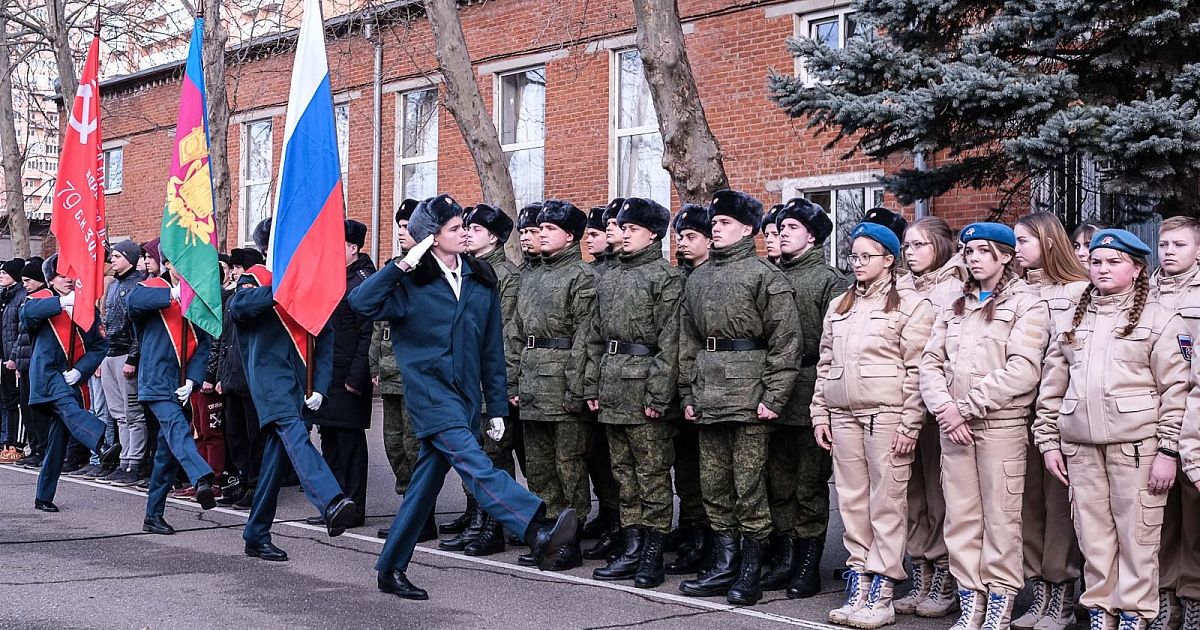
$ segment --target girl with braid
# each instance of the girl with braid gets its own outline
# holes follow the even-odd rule
[[[1144,630],[1158,611],[1158,556],[1164,504],[1176,477],[1179,435],[1189,384],[1188,364],[1179,341],[1189,334],[1180,316],[1150,298],[1149,247],[1135,235],[1122,229],[1098,230],[1090,244],[1089,273],[1091,279],[1067,327],[1055,331],[1045,360],[1033,432],[1047,471],[1070,488],[1075,529],[1083,555],[1086,589],[1079,600],[1088,610],[1091,630]]]
[[[1081,574],[1083,561],[1075,536],[1067,487],[1046,472],[1030,433],[1022,514],[1024,576],[1030,583],[1033,597],[1030,607],[1012,623],[1019,630],[1063,630],[1074,621],[1075,585]],[[1051,319],[1061,329],[1069,323],[1076,309],[1078,299],[1087,284],[1087,277],[1080,267],[1065,229],[1053,213],[1039,212],[1020,218],[1014,229],[1016,240],[1016,262],[1024,273],[1024,278],[1040,295],[1047,305]],[[1028,418],[1032,425],[1033,413]]]
[[[1016,275],[1014,231],[999,223],[977,223],[964,228],[959,237],[964,246],[963,257],[970,274],[958,298],[935,316],[933,331],[922,358],[920,372],[921,392],[926,405],[935,416],[941,435],[943,493],[946,501],[945,534],[950,570],[959,585],[960,616],[951,630],[1008,630],[1017,593],[1023,587],[1021,557],[1013,551],[1021,547],[1021,510],[1027,454],[1027,420],[1033,409],[1049,327],[1049,310],[1037,291]]]

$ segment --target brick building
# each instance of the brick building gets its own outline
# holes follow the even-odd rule
[[[661,163],[661,139],[634,42],[633,4],[625,0],[491,0],[472,0],[459,10],[484,99],[492,106],[503,147],[509,156],[519,202],[562,197],[585,209],[615,196],[652,196],[675,211],[679,205]],[[767,99],[767,71],[802,72],[784,45],[791,35],[817,36],[836,46],[854,33],[849,0],[680,0],[688,52],[709,122],[720,143],[731,186],[752,193],[769,205],[802,193],[828,208],[843,233],[869,208],[885,201],[876,179],[885,167],[864,158],[846,160]],[[399,199],[449,191],[464,204],[479,201],[480,191],[473,164],[452,116],[437,104],[438,76],[430,29],[417,2],[403,0],[327,21],[327,44],[350,217],[372,225],[373,140],[380,138],[379,252],[385,257],[393,250],[391,215]],[[106,150],[120,154],[124,168],[122,181],[110,181],[107,203],[111,235],[149,239],[159,230],[181,70],[178,63],[108,80],[102,86]],[[268,215],[275,188],[295,34],[244,44],[233,51],[227,79],[233,112],[228,143],[233,185],[227,247],[243,244],[257,219]],[[930,210],[955,225],[980,218],[994,200],[983,194],[967,191],[931,201]],[[381,124],[375,125],[375,46],[380,54]]]

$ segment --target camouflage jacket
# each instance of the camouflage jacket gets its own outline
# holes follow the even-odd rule
[[[594,257],[591,263],[592,267],[596,270],[598,276],[602,276],[607,272],[619,267],[619,254],[611,251],[607,251]]]
[[[597,281],[596,301],[589,338],[589,351],[593,364],[599,367],[597,397],[600,402],[600,422],[608,424],[641,424],[651,421],[644,413],[647,406],[665,415],[676,392],[678,373],[678,311],[683,288],[682,273],[663,259],[659,243],[655,243],[638,252],[618,255],[619,264]],[[618,353],[612,347],[616,341],[657,347],[657,352],[647,357]]]
[[[516,310],[517,296],[520,284],[521,272],[520,268],[506,257],[502,246],[499,246],[481,259],[486,262],[492,267],[497,277],[497,286],[500,296],[501,315],[506,339],[505,345],[508,346],[508,334]],[[508,416],[508,410],[506,409],[495,415]],[[484,417],[489,417],[485,402],[483,411]],[[513,378],[512,372],[508,372],[509,378]]]
[[[852,282],[842,272],[824,263],[824,248],[815,247],[793,259],[780,259],[779,267],[793,288],[802,336],[801,348],[797,363],[798,373],[792,392],[784,411],[777,423],[786,425],[799,426],[811,425],[810,406],[813,395],[817,372],[816,366],[820,355],[820,340],[824,316],[833,300],[845,292]]]
[[[541,263],[522,276],[518,293],[516,311],[507,335],[508,366],[517,368],[509,371],[509,395],[519,397],[522,421],[578,421],[587,393],[595,390],[595,367],[590,365],[587,348],[587,336],[595,298],[595,270],[582,260],[579,244],[575,243],[556,255],[543,257]],[[527,342],[532,338],[567,338],[571,340],[569,349],[531,348]]]
[[[792,287],[780,271],[756,256],[754,239],[747,238],[725,249],[713,249],[708,262],[696,268],[687,279],[681,311],[680,354],[680,390],[685,406],[693,404],[702,424],[734,421],[757,422],[757,407],[761,403],[774,412],[782,414],[795,382],[802,339]],[[764,339],[768,349],[734,352],[710,352],[705,349],[709,339]]]

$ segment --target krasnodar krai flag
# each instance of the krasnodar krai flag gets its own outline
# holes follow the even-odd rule
[[[274,276],[273,291],[277,304],[311,334],[318,334],[345,293],[344,204],[330,83],[319,0],[306,0],[294,64],[288,103],[276,207],[270,239],[267,263]]]
[[[171,261],[180,278],[181,292],[180,306],[186,318],[216,338],[222,333],[221,277],[220,273],[210,165],[207,127],[205,83],[201,59],[203,19],[196,17],[181,87],[175,142],[161,232],[162,253]]]

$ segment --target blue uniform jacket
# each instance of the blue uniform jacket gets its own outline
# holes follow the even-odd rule
[[[478,432],[481,400],[485,395],[488,410],[508,410],[507,385],[499,293],[495,287],[495,275],[485,263],[462,257],[463,275],[461,299],[456,300],[452,289],[429,253],[415,269],[406,274],[394,264],[387,265],[351,292],[348,299],[352,308],[367,318],[390,321],[393,350],[403,381],[405,405],[411,416],[415,435],[424,438],[450,428],[463,427]]]
[[[176,400],[174,391],[181,386],[180,371],[173,339],[159,311],[171,305],[170,289],[149,287],[137,283],[127,296],[128,315],[134,326],[134,333],[140,344],[140,357],[138,373],[138,400],[142,402],[167,401]],[[207,362],[211,352],[212,340],[209,334],[183,319],[188,327],[188,333],[196,341],[196,348],[189,360],[185,376],[198,386],[204,382]],[[173,335],[179,336],[182,331],[176,330]]]
[[[274,309],[275,303],[270,285],[238,288],[228,302],[231,319],[237,327],[240,351],[252,398],[262,426],[286,417],[303,417],[307,382],[307,371],[293,340]],[[327,400],[332,373],[333,339],[332,328],[327,324],[315,341],[314,392],[319,393]]]
[[[60,299],[56,297],[29,299],[21,309],[21,319],[33,340],[32,354],[29,373],[30,383],[29,404],[39,404],[69,397],[74,398],[78,396],[78,389],[67,385],[62,373],[72,369],[49,320],[62,311]],[[99,331],[101,319],[97,309],[93,326],[87,331],[81,333],[85,350],[81,357],[77,357],[73,368],[81,373],[80,383],[86,383],[99,366],[107,352],[108,346],[107,340]]]

